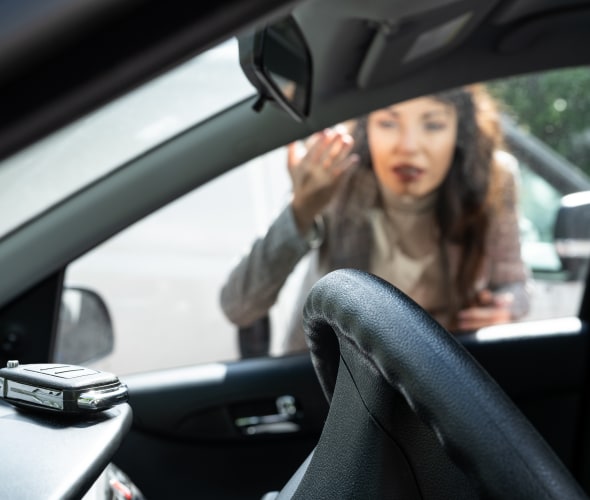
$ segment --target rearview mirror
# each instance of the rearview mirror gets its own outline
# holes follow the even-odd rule
[[[312,72],[312,65],[310,52],[305,39],[295,20],[291,16],[261,30],[238,37],[240,58],[240,64],[246,76],[259,92],[259,99],[255,109],[260,109],[266,100],[275,102],[291,115],[296,121],[301,121],[309,114]]]
[[[112,324],[109,312],[102,298],[96,293],[88,289],[69,287],[63,290],[60,313],[53,358],[53,362],[73,364],[82,364],[97,360],[112,352],[114,344],[114,336]]]
[[[583,279],[587,270],[588,259],[590,258],[590,190],[563,196],[554,227],[554,238],[557,253],[562,263],[563,268],[568,274],[568,279],[573,280]]]

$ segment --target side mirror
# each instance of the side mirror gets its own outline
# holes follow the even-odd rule
[[[563,196],[554,227],[554,237],[557,253],[562,263],[563,269],[567,272],[569,280],[573,281],[583,279],[586,273],[588,261],[590,257],[590,190]]]
[[[265,101],[273,101],[286,111],[297,121],[302,121],[309,113],[312,73],[312,66],[311,55],[305,39],[298,25],[293,17],[288,17],[260,30],[238,37],[240,60],[241,67],[246,76],[258,91],[260,97],[254,109],[260,110]]]
[[[73,364],[82,364],[97,360],[112,352],[114,345],[114,335],[111,318],[105,303],[98,294],[88,289],[69,287],[63,290],[60,313],[53,358],[53,362]]]

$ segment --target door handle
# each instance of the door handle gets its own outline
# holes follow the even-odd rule
[[[275,402],[277,413],[273,414],[257,416],[248,416],[235,419],[235,425],[244,435],[279,434],[298,432],[302,429],[298,422],[302,420],[302,413],[298,410],[294,396],[284,395],[278,397]]]

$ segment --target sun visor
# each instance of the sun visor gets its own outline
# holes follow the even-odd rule
[[[361,88],[371,88],[388,82],[425,64],[434,57],[440,57],[441,53],[448,52],[465,38],[479,25],[481,20],[494,8],[497,2],[480,2],[477,6],[472,2],[459,2],[441,9],[436,10],[425,16],[394,19],[382,22],[376,30],[360,68],[357,78],[357,85]]]

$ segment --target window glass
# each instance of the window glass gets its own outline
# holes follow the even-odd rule
[[[0,237],[40,213],[49,209],[56,203],[117,168],[126,162],[220,110],[253,94],[253,89],[239,67],[237,40],[231,39],[83,118],[0,163],[0,211],[3,215],[0,219]]]
[[[588,92],[590,85],[590,70],[586,67],[578,67],[544,72],[508,78],[491,82],[488,85],[493,94],[505,104],[505,110],[521,127],[587,174],[590,174],[590,138],[588,126],[588,115],[590,111],[590,96]]]
[[[519,162],[521,179],[520,186],[521,232],[523,257],[533,272],[558,272],[562,268],[554,244],[554,238],[553,234],[555,219],[553,215],[557,213],[560,205],[561,195],[549,182],[534,171],[524,162]]]
[[[590,189],[590,137],[589,133],[590,97],[587,91],[590,80],[590,70],[586,66],[536,73],[488,82],[487,87],[498,100],[507,121],[505,129],[509,150],[518,159],[520,179],[519,204],[521,223],[521,238],[523,258],[531,270],[534,281],[534,292],[531,303],[531,309],[525,320],[545,319],[577,314],[583,291],[582,274],[572,275],[564,265],[556,249],[554,234],[557,214],[563,195]]]
[[[90,288],[103,297],[112,315],[115,332],[115,351],[97,364],[120,374],[199,363],[241,358],[237,326],[229,322],[220,309],[220,290],[232,268],[249,250],[256,237],[263,235],[290,199],[291,182],[286,167],[286,149],[278,149],[218,178],[126,230],[69,266],[66,277],[67,285]],[[511,125],[506,125],[506,150],[515,157],[517,170],[519,226],[524,260],[532,273],[534,288],[531,310],[522,321],[576,315],[582,291],[581,282],[567,275],[554,246],[554,224],[561,197],[570,192],[590,189],[590,164],[584,151],[590,142],[585,123],[590,123],[589,109],[568,82],[585,83],[590,72],[583,68],[491,82],[489,88],[502,104],[502,110]],[[303,259],[290,277],[270,313],[271,334],[268,350],[271,355],[280,355],[294,304],[308,261]],[[534,104],[528,101],[534,89]],[[142,354],[141,359],[133,354],[139,350]]]
[[[230,269],[236,262],[241,252],[246,252],[256,235],[262,235],[288,199],[289,189],[284,150],[268,154],[220,177],[135,224],[71,264],[67,269],[66,286],[92,289],[104,299],[111,315],[115,336],[115,348],[113,353],[99,362],[99,366],[121,374],[204,362],[239,359],[236,327],[225,319],[219,305],[219,291]],[[272,313],[278,322],[287,313],[279,306]],[[140,349],[141,356],[134,355]]]

